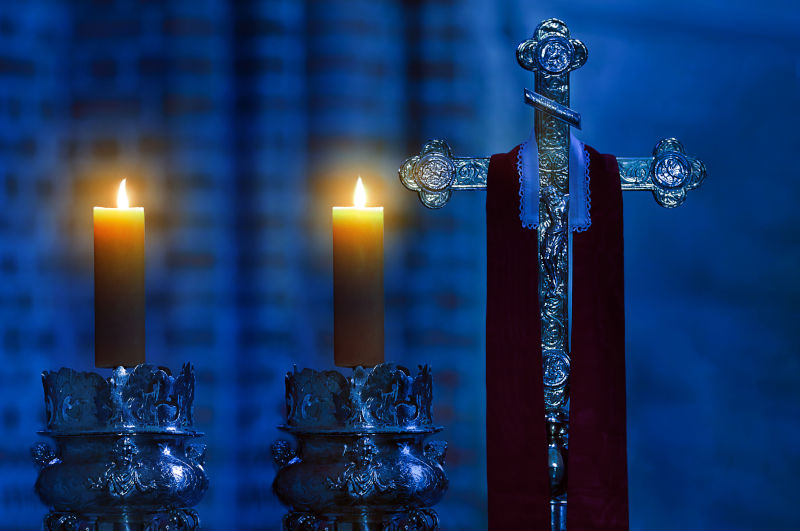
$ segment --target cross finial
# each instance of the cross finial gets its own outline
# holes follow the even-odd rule
[[[569,29],[563,21],[553,18],[540,22],[531,39],[523,41],[517,48],[517,59],[520,65],[527,70],[553,76],[557,76],[578,69],[586,62],[588,55],[587,47],[579,40],[569,38]]]

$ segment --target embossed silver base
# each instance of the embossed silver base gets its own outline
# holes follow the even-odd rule
[[[312,513],[290,512],[283,519],[282,525],[284,531],[370,531],[374,530],[389,531],[433,531],[438,529],[439,521],[436,512],[429,508],[420,508],[394,513],[381,513],[375,511],[350,515],[318,516]]]
[[[35,489],[40,498],[51,510],[42,523],[45,531],[188,531],[198,529],[200,522],[196,512],[190,508],[199,502],[208,487],[208,480],[204,470],[205,446],[191,441],[202,435],[191,429],[194,391],[194,372],[187,363],[175,378],[165,369],[143,364],[132,369],[116,368],[108,380],[93,372],[78,372],[68,368],[42,373],[47,415],[47,430],[39,433],[55,441],[55,449],[49,443],[38,443],[31,448],[32,457],[40,469]]]
[[[104,516],[81,516],[75,513],[51,512],[44,518],[43,527],[45,531],[183,531],[192,531],[200,528],[200,521],[196,512],[191,509],[176,509],[171,511],[148,514]]]
[[[438,528],[438,517],[430,507],[441,500],[449,484],[443,468],[447,444],[443,441],[432,441],[425,443],[425,439],[442,429],[433,425],[431,415],[432,381],[429,368],[425,366],[413,377],[407,368],[391,364],[383,364],[372,368],[356,367],[349,379],[337,371],[294,370],[286,375],[287,424],[280,428],[291,434],[297,442],[295,450],[288,441],[280,440],[272,444],[273,461],[278,469],[273,485],[274,493],[292,510],[283,518],[283,529],[287,531],[400,531],[431,531]]]

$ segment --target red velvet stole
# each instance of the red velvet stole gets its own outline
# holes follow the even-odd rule
[[[550,530],[546,432],[544,416],[538,285],[537,231],[522,228],[519,218],[519,182],[516,148],[509,153],[491,157],[487,193],[487,328],[486,351],[487,405],[487,443],[489,526],[491,530]],[[624,332],[622,198],[616,157],[600,154],[588,146],[590,168],[591,228],[573,236],[573,311],[567,525],[569,531],[615,531],[628,529]]]
[[[519,179],[517,173],[517,147],[511,153],[491,156],[486,199],[487,221],[487,304],[486,327],[487,437],[487,471],[489,526],[491,531],[549,530],[549,483],[547,471],[547,448],[544,415],[538,284],[537,231],[522,228],[519,216]]]

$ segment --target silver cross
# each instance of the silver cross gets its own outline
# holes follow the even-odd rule
[[[535,74],[535,92],[525,90],[525,101],[535,108],[535,127],[538,151],[541,198],[538,230],[538,247],[540,259],[539,288],[546,415],[549,438],[551,493],[551,522],[553,531],[563,531],[566,527],[566,499],[563,462],[568,448],[567,438],[569,417],[568,400],[570,357],[568,346],[568,285],[569,265],[568,240],[563,233],[568,224],[569,126],[580,128],[580,115],[569,107],[569,72],[581,67],[588,59],[585,44],[570,38],[566,24],[556,19],[548,19],[539,24],[531,39],[522,42],[516,50],[519,65]],[[446,204],[454,190],[482,190],[486,188],[489,157],[454,157],[450,147],[444,140],[432,140],[423,145],[421,153],[405,160],[399,171],[400,180],[409,189],[417,192],[425,207],[440,208]],[[700,186],[706,175],[705,165],[698,159],[686,154],[681,143],[672,137],[656,143],[651,157],[617,158],[623,191],[651,191],[659,204],[669,209],[683,204],[687,192]]]

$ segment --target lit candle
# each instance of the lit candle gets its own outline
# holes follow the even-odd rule
[[[119,187],[117,208],[94,207],[94,260],[95,302],[95,367],[134,366],[145,362],[145,298],[144,275],[144,211],[142,207],[129,207],[125,186],[124,178]]]
[[[366,207],[366,194],[360,176],[355,187],[354,207],[333,207],[333,262],[334,284],[334,361],[337,366],[347,367],[376,365],[384,362],[384,302],[383,279],[383,207]]]

